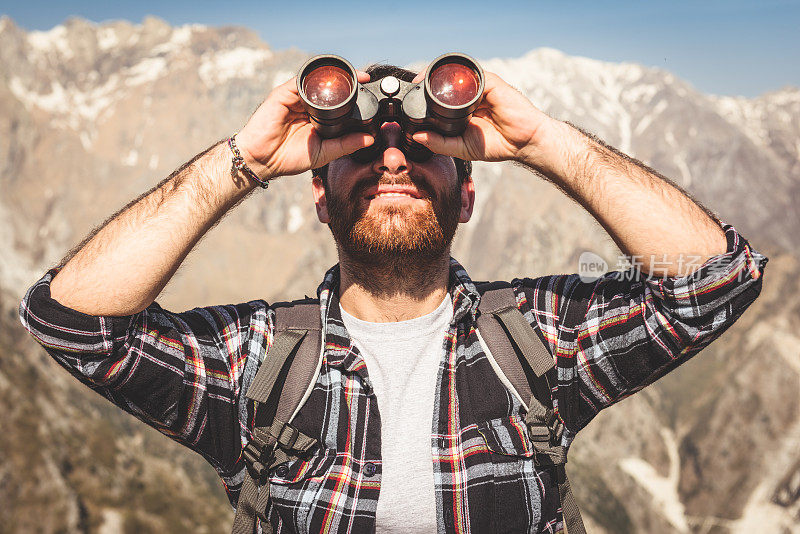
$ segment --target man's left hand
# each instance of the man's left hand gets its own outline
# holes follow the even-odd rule
[[[437,153],[467,160],[494,161],[514,160],[522,162],[530,161],[530,152],[543,128],[552,119],[533,105],[527,98],[497,75],[490,72],[485,72],[485,86],[482,100],[469,122],[463,136],[447,137],[431,131],[416,132],[412,138]],[[420,81],[424,75],[419,74],[414,82]]]
[[[615,241],[621,251],[630,256],[650,259],[668,256],[666,276],[691,274],[681,272],[679,258],[688,254],[700,256],[704,260],[727,251],[727,239],[718,221],[682,191],[644,165],[602,144],[568,124],[551,118],[537,108],[524,96],[495,74],[485,71],[485,88],[482,101],[470,120],[463,136],[447,137],[428,131],[415,133],[413,138],[437,153],[469,160],[497,161],[512,160],[522,163],[550,180],[593,215]]]

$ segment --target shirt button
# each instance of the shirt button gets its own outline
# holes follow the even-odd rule
[[[285,478],[288,473],[288,466],[284,465],[281,465],[276,468],[276,474],[278,477]]]
[[[370,477],[374,476],[377,470],[377,468],[374,463],[370,462],[368,462],[364,465],[363,472],[365,476]]]

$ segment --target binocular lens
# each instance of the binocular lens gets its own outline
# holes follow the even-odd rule
[[[451,106],[463,106],[477,97],[480,85],[480,80],[477,73],[471,68],[460,63],[445,63],[435,68],[431,73],[429,79],[430,89],[433,97],[443,104]]]
[[[343,103],[351,93],[354,82],[347,71],[339,67],[331,65],[322,65],[309,72],[302,81],[303,91],[310,102],[318,107],[334,107]]]

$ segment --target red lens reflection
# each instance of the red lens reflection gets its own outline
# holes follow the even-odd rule
[[[334,107],[346,101],[352,90],[353,82],[349,73],[345,70],[339,67],[329,65],[325,65],[317,68],[308,73],[303,80],[302,84],[303,90],[308,100],[315,105],[321,107]]]
[[[478,94],[480,83],[477,73],[469,67],[458,63],[446,63],[434,69],[430,76],[430,88],[433,96],[442,103],[451,106],[462,106],[473,100]]]

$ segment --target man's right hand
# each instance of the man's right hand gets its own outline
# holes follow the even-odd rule
[[[236,136],[237,143],[247,164],[260,178],[269,179],[281,176],[299,174],[308,170],[321,167],[333,160],[370,145],[373,141],[372,135],[361,133],[353,133],[332,139],[323,139],[317,135],[308,116],[305,112],[297,88],[296,77],[275,88],[253,114],[245,126]],[[369,82],[369,75],[358,70],[358,82],[363,83]]]
[[[64,259],[63,266],[51,282],[51,296],[63,305],[87,314],[121,316],[134,314],[149,306],[165,286],[191,249],[220,218],[255,188],[256,184],[231,174],[231,153],[226,142],[220,142],[197,156],[141,198],[114,215],[105,225],[88,236],[81,247]],[[279,176],[297,174],[320,166],[370,144],[373,138],[360,132],[330,140],[323,140],[318,136],[303,109],[296,87],[297,80],[293,79],[273,90],[237,136],[237,144],[248,166],[262,178],[269,179]],[[359,81],[364,82],[370,78],[366,73],[359,73]]]

